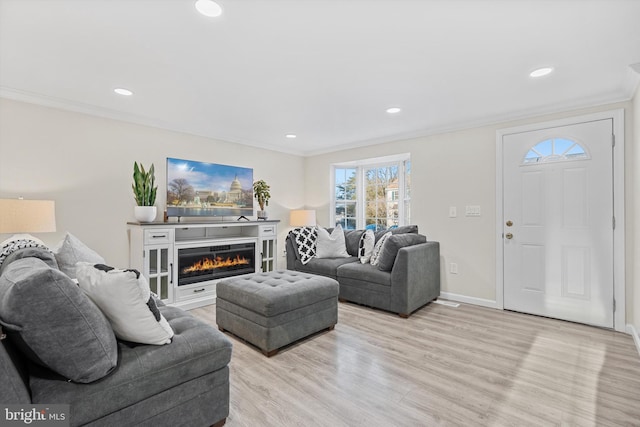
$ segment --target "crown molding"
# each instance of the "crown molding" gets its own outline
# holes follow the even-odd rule
[[[92,105],[15,89],[4,86],[0,86],[0,98],[2,98],[68,111],[109,119],[166,130],[219,141],[242,145],[304,157],[304,151],[286,150],[273,145],[251,141],[243,141],[221,135],[209,135],[192,131],[170,123],[145,116],[128,113],[120,111]]]
[[[310,157],[352,149],[398,141],[427,137],[447,133],[466,130],[488,126],[501,125],[512,121],[525,120],[547,115],[562,113],[574,110],[597,107],[631,100],[640,81],[640,76],[631,65],[626,79],[622,95],[616,97],[608,96],[584,99],[579,101],[491,116],[477,120],[453,123],[436,127],[419,129],[411,132],[391,134],[371,139],[341,143],[339,148],[332,148],[312,150],[298,150],[284,149],[278,146],[262,142],[241,140],[225,135],[209,135],[192,131],[170,123],[145,116],[138,115],[69,100],[15,89],[0,85],[0,98],[4,98],[104,118],[157,128],[215,140],[237,144],[303,157]]]

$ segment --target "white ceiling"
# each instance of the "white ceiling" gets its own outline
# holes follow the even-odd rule
[[[194,0],[0,0],[0,96],[288,152],[307,155],[568,109],[631,99],[638,77],[629,66],[640,62],[640,1],[624,0],[258,0],[219,0],[225,12],[220,18],[207,18],[195,12]],[[555,66],[555,73],[534,81],[527,73],[541,66]],[[115,87],[127,87],[136,93],[128,98],[112,93]],[[404,109],[395,116],[384,112],[391,105]],[[297,133],[298,139],[285,139],[285,133]]]

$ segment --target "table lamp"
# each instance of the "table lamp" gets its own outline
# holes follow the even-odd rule
[[[290,225],[295,227],[316,226],[316,210],[292,210],[290,213]]]

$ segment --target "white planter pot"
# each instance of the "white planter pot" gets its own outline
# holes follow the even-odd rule
[[[257,218],[259,219],[266,220],[268,217],[267,211],[265,210],[258,210],[257,213]]]
[[[157,210],[156,206],[136,206],[134,210],[134,215],[137,221],[142,222],[153,222],[155,219],[157,214]]]

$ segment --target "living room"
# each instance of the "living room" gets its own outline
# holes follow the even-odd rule
[[[640,349],[640,273],[636,259],[640,237],[640,195],[640,90],[637,73],[630,66],[640,62],[636,40],[634,57],[620,69],[630,83],[620,83],[620,92],[602,93],[527,108],[515,102],[511,111],[419,129],[401,130],[401,116],[389,117],[384,110],[389,105],[379,105],[380,115],[373,120],[382,123],[382,134],[365,132],[347,140],[336,137],[351,118],[331,113],[326,118],[314,116],[307,120],[323,122],[330,131],[305,145],[307,137],[292,124],[277,129],[284,136],[276,142],[270,137],[258,142],[229,132],[256,124],[257,132],[270,130],[263,117],[245,113],[241,107],[242,102],[259,104],[267,101],[241,94],[232,111],[238,118],[224,131],[207,133],[191,129],[192,119],[180,110],[196,102],[200,93],[213,97],[217,96],[204,87],[185,95],[184,105],[164,106],[182,120],[181,127],[136,109],[137,98],[160,93],[166,88],[132,87],[134,95],[128,98],[113,97],[101,105],[93,105],[83,98],[83,91],[97,91],[96,87],[56,87],[56,80],[73,81],[63,63],[49,62],[51,57],[40,51],[16,57],[16,50],[34,48],[26,33],[47,20],[50,12],[40,1],[0,1],[0,197],[55,200],[56,232],[36,235],[53,248],[69,231],[106,259],[109,266],[129,267],[129,240],[127,223],[134,220],[131,184],[134,161],[156,167],[158,222],[166,205],[166,158],[176,158],[253,168],[254,179],[264,179],[270,186],[269,219],[278,220],[278,268],[285,268],[284,240],[291,229],[288,217],[292,209],[315,209],[318,226],[331,227],[331,165],[409,153],[412,167],[411,224],[417,224],[429,240],[440,242],[441,298],[502,313],[498,293],[497,244],[503,240],[496,224],[500,215],[496,186],[498,163],[497,134],[500,130],[620,110],[624,110],[624,165],[624,253],[615,256],[624,258],[624,321],[614,327]],[[441,108],[454,111],[477,97],[488,100],[489,87],[469,73],[455,76],[472,81],[478,92]],[[261,362],[270,367],[278,362],[278,356],[271,359],[247,351],[239,341],[234,341],[234,358]],[[607,22],[592,31],[610,31],[621,27],[629,39],[640,40],[628,19],[623,25]],[[93,35],[60,24],[60,40]],[[364,323],[357,310],[365,308],[349,306],[337,325],[348,319]],[[638,16],[635,2],[612,2],[626,12],[614,15]],[[186,85],[190,75],[203,71],[191,70],[169,79],[175,86]],[[559,2],[593,18],[594,11],[573,2]],[[104,37],[117,37],[105,28],[96,31],[94,42],[101,46]],[[465,206],[481,206],[481,216],[464,216]],[[401,321],[373,311],[393,327],[403,328]],[[526,87],[550,97],[541,84],[527,81]],[[337,56],[335,65],[326,67],[327,74],[347,65]],[[128,63],[135,70],[136,57],[119,58],[123,67]],[[36,34],[41,44],[47,36],[55,39],[57,32]],[[100,65],[76,72],[99,74]],[[522,65],[523,80],[534,63]],[[531,2],[524,2],[519,12],[526,15]],[[99,64],[104,60],[98,54],[87,61]],[[297,132],[297,139],[284,139],[286,132]],[[243,397],[232,395],[232,410]],[[349,105],[348,99],[337,99],[336,106]],[[226,4],[224,17],[233,11],[232,4]],[[140,49],[161,50],[162,46],[151,45]],[[216,110],[200,113],[205,118],[216,114]],[[486,2],[487,6],[499,8],[501,2]],[[605,2],[588,2],[596,10]],[[458,215],[452,218],[450,207],[457,207]],[[637,389],[631,400],[637,403],[640,398]],[[269,70],[239,77],[252,78]],[[458,8],[472,7],[466,2],[459,2]],[[73,16],[71,2],[63,2]],[[627,368],[637,373],[639,363]],[[441,422],[455,424],[456,417]],[[289,90],[300,90],[295,81]],[[311,87],[322,82],[303,82]],[[43,15],[33,12],[44,6]],[[17,30],[22,21],[27,29]],[[309,2],[315,12],[318,3]],[[235,22],[227,16],[225,25]],[[564,79],[578,79],[576,73]],[[302,360],[297,356],[287,364]],[[74,13],[87,13],[83,7]],[[165,9],[170,2],[159,2]],[[339,112],[348,115],[349,107]],[[442,2],[430,2],[435,8]],[[456,264],[455,274],[449,267]]]

